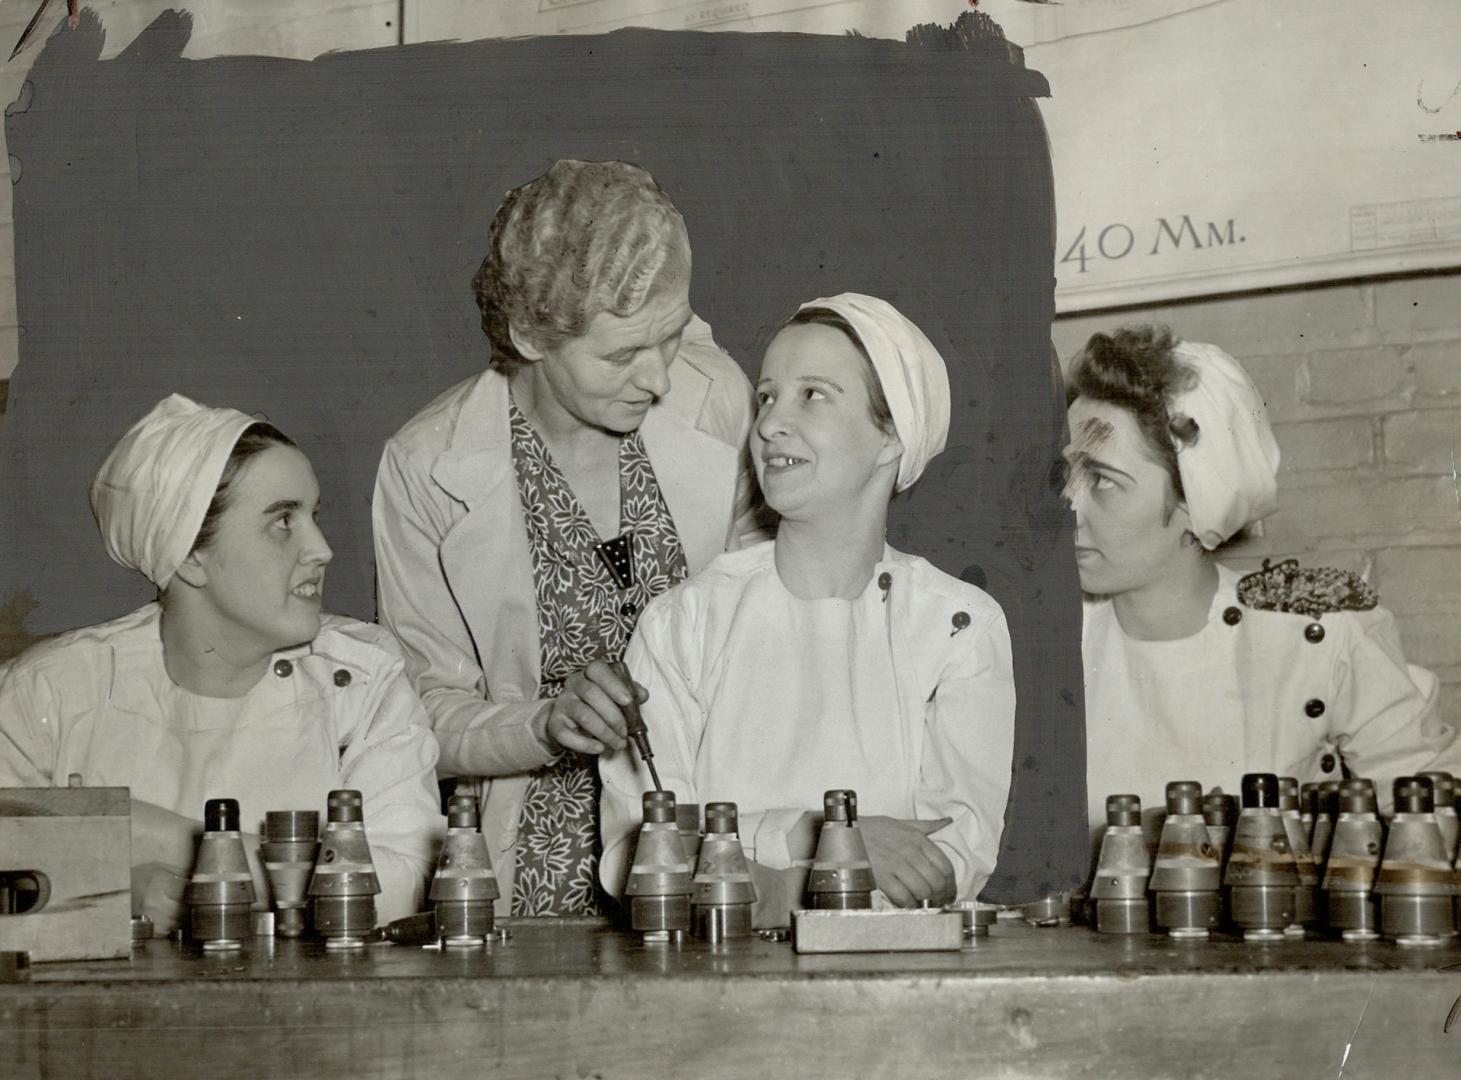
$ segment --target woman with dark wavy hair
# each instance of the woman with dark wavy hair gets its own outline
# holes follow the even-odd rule
[[[1264,770],[1312,783],[1349,774],[1372,777],[1385,803],[1394,777],[1454,762],[1453,731],[1438,718],[1436,676],[1405,663],[1394,620],[1359,576],[1335,570],[1302,570],[1292,561],[1241,578],[1212,554],[1242,529],[1276,511],[1279,452],[1258,390],[1235,360],[1216,346],[1177,340],[1168,330],[1144,326],[1093,335],[1072,367],[1067,496],[1076,514],[1076,557],[1086,598],[1083,636],[1088,744],[1088,797],[1093,831],[1105,824],[1105,797],[1121,791],[1139,794],[1145,808],[1163,808],[1166,782],[1191,779],[1235,793],[1243,772]]]

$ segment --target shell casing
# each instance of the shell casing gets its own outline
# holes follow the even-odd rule
[[[695,935],[711,943],[750,936],[752,932],[752,908],[757,895],[736,827],[737,821],[734,804],[711,803],[707,807],[707,831],[699,849],[692,900],[692,928]]]
[[[183,901],[189,907],[189,933],[206,951],[225,951],[239,948],[244,938],[253,936],[251,910],[256,894],[241,834],[237,829],[238,811],[235,799],[208,800],[204,816],[213,824],[228,824],[233,828],[205,830],[200,838],[193,870],[184,891]]]
[[[1240,814],[1223,881],[1229,890],[1229,911],[1234,924],[1245,931],[1257,931],[1251,939],[1265,939],[1270,931],[1281,933],[1282,929],[1293,922],[1295,888],[1300,882],[1279,810],[1270,807],[1248,806]]]
[[[260,845],[261,855],[269,882],[273,905],[279,915],[275,933],[284,937],[298,937],[304,932],[308,902],[308,885],[317,858],[319,845],[317,840],[270,841],[265,839]]]
[[[806,889],[813,909],[863,909],[871,906],[871,893],[877,886],[861,832],[851,816],[836,818],[829,811],[822,826]]]
[[[1159,928],[1178,938],[1205,937],[1220,925],[1222,910],[1220,890],[1222,881],[1221,854],[1212,844],[1207,824],[1200,813],[1169,813],[1163,828],[1149,887],[1155,898],[1155,921]]]
[[[1134,934],[1149,932],[1151,918],[1146,893],[1151,871],[1151,855],[1145,840],[1138,809],[1133,824],[1109,824],[1103,836],[1098,862],[1089,893],[1095,907],[1095,928],[1099,933]],[[1130,819],[1133,815],[1125,814],[1122,819]]]
[[[1397,781],[1397,807],[1404,805],[1413,809],[1399,810],[1392,820],[1374,890],[1379,899],[1381,935],[1403,946],[1434,946],[1455,933],[1456,880],[1434,813],[1429,811],[1429,790],[1403,803],[1399,793],[1403,781]]]
[[[690,897],[693,891],[692,867],[685,855],[679,839],[672,793],[648,793],[645,797],[645,819],[639,831],[637,845],[625,892],[630,899],[631,927],[642,933],[686,932],[691,928]]]

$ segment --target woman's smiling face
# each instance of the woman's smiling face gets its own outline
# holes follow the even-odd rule
[[[877,470],[891,466],[894,475],[902,446],[872,421],[867,379],[871,377],[870,364],[842,331],[820,324],[795,324],[781,330],[768,347],[757,384],[758,409],[750,440],[757,476],[768,504],[784,518],[804,519],[864,496]]]
[[[323,575],[333,554],[318,525],[319,487],[307,457],[293,446],[273,445],[247,460],[232,483],[213,540],[189,556],[203,573],[202,594],[213,615],[213,624],[230,640],[269,653],[310,641],[319,633]]]

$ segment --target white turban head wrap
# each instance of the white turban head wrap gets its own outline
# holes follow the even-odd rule
[[[1178,465],[1193,533],[1207,550],[1213,550],[1241,529],[1277,509],[1277,471],[1281,454],[1269,424],[1262,396],[1236,359],[1214,345],[1182,341],[1172,351],[1176,362],[1194,375],[1189,386],[1167,399],[1168,414],[1175,423],[1185,416],[1197,423],[1197,436],[1189,442],[1174,435]]]
[[[894,490],[903,491],[919,478],[930,461],[945,448],[950,420],[950,387],[944,359],[922,331],[886,301],[867,295],[851,292],[809,301],[798,310],[825,309],[840,315],[854,329],[868,354],[887,401],[897,435],[903,448]]]
[[[241,434],[258,420],[234,409],[205,407],[175,393],[158,403],[117,442],[97,472],[90,487],[91,506],[110,558],[122,565],[139,571],[164,591],[191,550],[228,460]]]

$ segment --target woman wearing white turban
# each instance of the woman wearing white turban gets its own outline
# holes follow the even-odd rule
[[[950,410],[948,377],[942,358],[919,329],[881,299],[850,293],[806,303],[773,339],[763,360],[750,447],[766,501],[782,517],[776,540],[717,558],[709,568],[647,606],[627,655],[628,667],[649,691],[644,712],[664,784],[684,802],[734,801],[758,890],[757,925],[784,925],[803,878],[791,865],[811,855],[813,813],[827,788],[853,788],[858,794],[862,826],[878,886],[899,905],[975,896],[994,867],[1010,783],[1015,699],[1009,639],[1003,612],[989,595],[884,542],[889,498],[914,483],[947,438]],[[638,826],[649,773],[626,749],[602,759],[603,884],[614,895],[624,888],[630,837]]]
[[[1241,578],[1211,557],[1211,551],[1276,508],[1278,451],[1259,392],[1236,361],[1216,346],[1175,340],[1167,331],[1142,326],[1093,336],[1071,370],[1067,494],[1077,517],[1076,556],[1085,594],[1083,640],[1087,726],[1089,819],[1093,832],[1105,824],[1104,800],[1112,793],[1138,793],[1145,809],[1162,809],[1167,781],[1196,780],[1235,793],[1244,771],[1272,771],[1310,783],[1349,774],[1373,778],[1385,802],[1395,776],[1446,766],[1454,733],[1436,715],[1437,680],[1431,673],[1405,664],[1393,619],[1359,577],[1333,570],[1303,571],[1290,562]]]
[[[381,889],[378,916],[388,920],[417,910],[441,823],[435,781],[436,745],[390,634],[372,625],[320,612],[324,571],[333,554],[318,527],[319,488],[307,458],[278,429],[232,409],[206,408],[176,394],[159,403],[117,443],[92,481],[91,504],[110,557],[156,583],[160,599],[123,617],[46,640],[0,668],[0,786],[63,786],[74,772],[89,785],[131,788],[134,908],[165,929],[175,924],[207,798],[237,798],[258,898],[269,897],[254,832],[268,810],[324,810],[330,789],[357,788],[363,795],[366,827]]]

